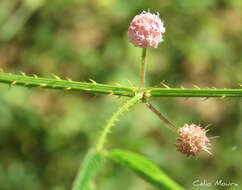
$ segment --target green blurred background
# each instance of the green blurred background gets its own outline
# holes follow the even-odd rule
[[[199,1],[191,0],[155,1],[137,0],[133,1],[129,0],[0,0],[0,67],[7,72],[18,73],[22,71],[29,75],[33,73],[43,77],[51,77],[52,72],[63,78],[67,76],[77,81],[86,81],[91,78],[100,83],[130,85],[128,80],[137,86],[139,73],[141,49],[130,44],[127,37],[127,29],[132,18],[143,10],[160,13],[166,28],[163,41],[157,49],[148,49],[148,68],[146,85],[161,87],[159,83],[164,80],[170,87],[180,87],[193,88],[192,83],[201,87],[238,88],[238,83],[242,81],[242,0],[205,0]],[[14,86],[10,89],[4,84],[0,84],[0,190],[42,190],[46,189],[55,190],[70,189],[71,185],[80,163],[89,148],[94,145],[107,120],[127,99],[101,95],[97,96],[88,94],[40,89],[31,89]],[[135,107],[123,116],[108,138],[107,149],[117,148],[128,149],[146,156],[157,163],[169,176],[188,189],[234,189],[227,187],[193,187],[192,182],[197,179],[212,183],[219,179],[240,184],[236,189],[242,189],[242,103],[241,99],[211,99],[203,101],[199,97],[187,100],[181,98],[161,98],[150,101],[177,126],[181,126],[185,123],[199,123],[203,126],[211,124],[209,135],[221,137],[212,141],[213,157],[203,153],[197,159],[188,158],[176,151],[173,145],[176,137],[165,125],[142,104]],[[97,190],[150,190],[155,189],[129,171],[107,160],[95,180]]]

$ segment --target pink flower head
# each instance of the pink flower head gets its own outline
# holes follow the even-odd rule
[[[187,155],[188,157],[191,156],[195,156],[201,151],[199,150],[203,150],[210,154],[211,154],[208,149],[208,145],[210,145],[210,141],[206,135],[206,130],[194,124],[188,125],[189,124],[185,124],[183,127],[178,130],[180,136],[176,139],[176,143],[175,145],[178,151],[182,152],[182,153]]]
[[[159,14],[152,14],[149,12],[144,11],[139,15],[135,16],[130,24],[128,31],[128,37],[131,43],[135,46],[137,46],[143,48],[150,47],[157,48],[159,43],[163,41],[162,35],[165,31],[165,29],[163,25],[163,23],[159,17]]]

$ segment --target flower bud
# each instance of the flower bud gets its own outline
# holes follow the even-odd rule
[[[185,124],[182,128],[178,129],[179,135],[179,136],[176,140],[175,147],[176,145],[177,150],[188,156],[195,156],[201,151],[199,150],[203,150],[210,154],[208,146],[210,145],[210,141],[208,137],[206,135],[206,130],[201,128],[201,127],[194,124],[188,125],[189,124]]]
[[[163,39],[162,35],[165,31],[165,29],[163,25],[163,23],[159,17],[159,14],[152,14],[148,12],[143,11],[140,15],[135,16],[130,24],[128,31],[128,37],[131,43],[135,46],[142,47],[140,48],[145,48],[150,47],[157,48],[159,43],[163,41]]]

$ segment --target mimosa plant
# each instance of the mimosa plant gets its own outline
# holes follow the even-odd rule
[[[85,190],[92,189],[92,179],[100,167],[104,162],[105,159],[110,159],[128,168],[153,185],[160,189],[168,190],[182,190],[183,188],[166,175],[161,169],[148,159],[126,150],[109,150],[105,149],[105,144],[108,135],[115,123],[119,121],[119,117],[127,111],[133,106],[139,103],[143,103],[148,108],[172,129],[178,136],[175,143],[176,149],[187,156],[197,156],[200,151],[203,150],[211,154],[209,150],[211,146],[210,139],[206,134],[206,129],[194,124],[186,124],[182,127],[178,128],[153,106],[149,103],[149,99],[153,97],[200,97],[209,98],[242,97],[242,89],[200,89],[197,85],[195,89],[175,88],[171,88],[164,84],[165,88],[161,88],[145,87],[145,73],[147,64],[146,55],[148,48],[157,48],[159,43],[163,41],[163,35],[165,28],[158,14],[152,14],[149,12],[142,12],[141,14],[134,17],[128,30],[128,38],[132,44],[142,49],[140,79],[139,87],[114,86],[103,84],[99,84],[91,79],[91,83],[81,82],[76,82],[68,78],[64,80],[53,74],[54,79],[42,78],[35,75],[29,76],[22,72],[21,75],[0,72],[0,82],[9,84],[10,87],[14,85],[20,85],[28,87],[33,87],[55,89],[70,91],[79,91],[89,93],[114,95],[119,96],[125,96],[130,98],[127,102],[114,113],[105,126],[97,142],[96,146],[90,149],[79,169],[71,190]]]

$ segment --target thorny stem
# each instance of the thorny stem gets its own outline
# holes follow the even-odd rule
[[[177,131],[177,127],[173,124],[160,112],[153,106],[149,103],[147,102],[146,101],[146,106],[154,113],[163,121],[170,127],[174,130]]]
[[[143,98],[143,93],[137,93],[136,95],[125,104],[116,112],[114,114],[108,121],[108,122],[104,128],[104,129],[99,139],[96,147],[98,151],[102,151],[104,144],[108,134],[109,133],[111,128],[115,123],[117,121],[118,121],[119,116],[121,115],[131,107],[134,105]]]
[[[73,81],[69,78],[66,79],[68,80],[64,80],[57,76],[53,74],[54,79],[38,77],[37,75],[29,76],[28,77],[25,73],[21,73],[21,75],[19,75],[8,73],[1,73],[1,69],[0,71],[0,83],[4,83],[9,84],[10,87],[14,86],[19,85],[27,87],[35,87],[40,88],[60,90],[69,91],[78,91],[97,94],[106,94],[111,95],[126,96],[131,97],[135,96],[135,90],[134,88],[117,85],[110,85],[100,84],[90,79],[92,83],[83,82],[79,82]]]
[[[140,88],[143,88],[144,86],[145,75],[146,61],[146,52],[147,48],[143,48],[142,51],[141,67],[140,76]]]
[[[99,94],[117,95],[120,96],[134,97],[136,93],[142,91],[146,99],[152,98],[165,97],[182,97],[187,98],[198,97],[205,98],[204,101],[208,98],[218,98],[222,99],[230,97],[233,98],[237,97],[242,97],[242,89],[215,89],[217,88],[209,89],[210,88],[204,89],[196,88],[192,89],[174,88],[148,88],[138,89],[133,87],[129,87],[117,85],[116,86],[112,85],[100,84],[92,80],[92,83],[71,81],[70,79],[66,80],[61,79],[56,77],[54,79],[38,77],[36,75],[32,76],[27,76],[23,73],[19,75],[8,73],[1,73],[1,67],[0,69],[0,86],[2,82],[3,83],[9,84],[10,87],[18,85],[28,87],[46,88],[51,89],[69,91],[79,91],[88,93]]]

